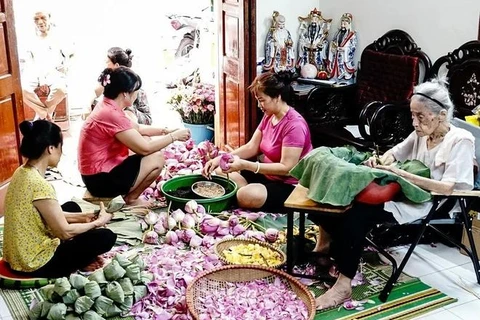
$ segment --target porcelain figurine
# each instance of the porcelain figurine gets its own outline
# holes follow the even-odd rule
[[[317,69],[319,73],[325,72],[326,68],[327,53],[328,43],[327,39],[332,19],[324,19],[320,11],[319,12],[316,8],[311,11],[307,17],[299,17],[300,24],[298,49],[299,55],[297,63],[297,67],[301,68],[304,65],[309,63],[314,65]]]
[[[292,38],[290,32],[285,27],[285,17],[281,15],[276,11],[274,11],[272,17],[272,25],[267,35],[265,43],[265,60],[262,68],[265,70],[277,72],[284,71],[293,71],[295,67],[295,58]]]
[[[327,71],[330,78],[338,83],[347,84],[353,83],[356,69],[354,60],[354,56],[357,43],[357,32],[352,30],[352,24],[353,16],[349,13],[344,13],[341,18],[341,27],[334,36],[331,42],[330,41],[327,65]]]

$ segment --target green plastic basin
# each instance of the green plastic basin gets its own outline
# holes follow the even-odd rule
[[[218,183],[224,187],[226,191],[225,195],[217,198],[210,199],[200,198],[196,195],[192,193],[191,197],[185,198],[177,197],[171,193],[180,188],[190,188],[195,182],[207,180],[206,178],[199,174],[178,176],[167,181],[162,185],[161,190],[170,204],[173,210],[181,208],[183,210],[186,203],[191,200],[195,200],[199,204],[203,205],[207,212],[220,212],[229,208],[231,205],[237,190],[237,186],[235,182],[219,176],[212,176],[212,181]]]

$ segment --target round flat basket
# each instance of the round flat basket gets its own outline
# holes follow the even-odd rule
[[[307,288],[296,279],[285,272],[272,268],[253,265],[230,265],[215,268],[198,276],[188,285],[186,293],[186,301],[188,309],[194,319],[197,320],[201,318],[199,313],[204,305],[203,300],[215,292],[226,291],[232,283],[250,282],[257,280],[264,280],[272,284],[278,277],[288,290],[294,292],[297,298],[305,304],[307,312],[306,319],[310,320],[314,318],[316,312],[314,298]]]
[[[280,262],[277,264],[271,265],[267,265],[266,260],[264,266],[275,268],[279,268],[286,263],[286,254],[281,250],[265,242],[253,239],[225,239],[227,240],[222,240],[216,243],[214,247],[214,251],[221,261],[227,264],[236,265],[225,258],[224,251],[236,246],[240,245],[257,244],[270,250],[274,251],[279,256]]]

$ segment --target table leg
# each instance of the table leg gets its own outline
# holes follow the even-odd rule
[[[287,273],[292,274],[294,261],[293,260],[293,249],[294,241],[293,237],[294,219],[294,211],[290,209],[287,213]]]

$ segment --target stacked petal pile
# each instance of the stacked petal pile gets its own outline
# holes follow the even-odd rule
[[[56,279],[55,283],[42,287],[40,291],[46,300],[42,301],[34,300],[30,309],[29,315],[30,319],[47,319],[51,320],[62,319],[77,319],[94,320],[128,314],[134,303],[142,299],[147,293],[147,284],[154,279],[153,274],[145,270],[145,264],[140,256],[130,259],[123,255],[117,254],[111,263],[91,274],[88,278],[78,274],[72,274],[69,279],[65,277]]]

